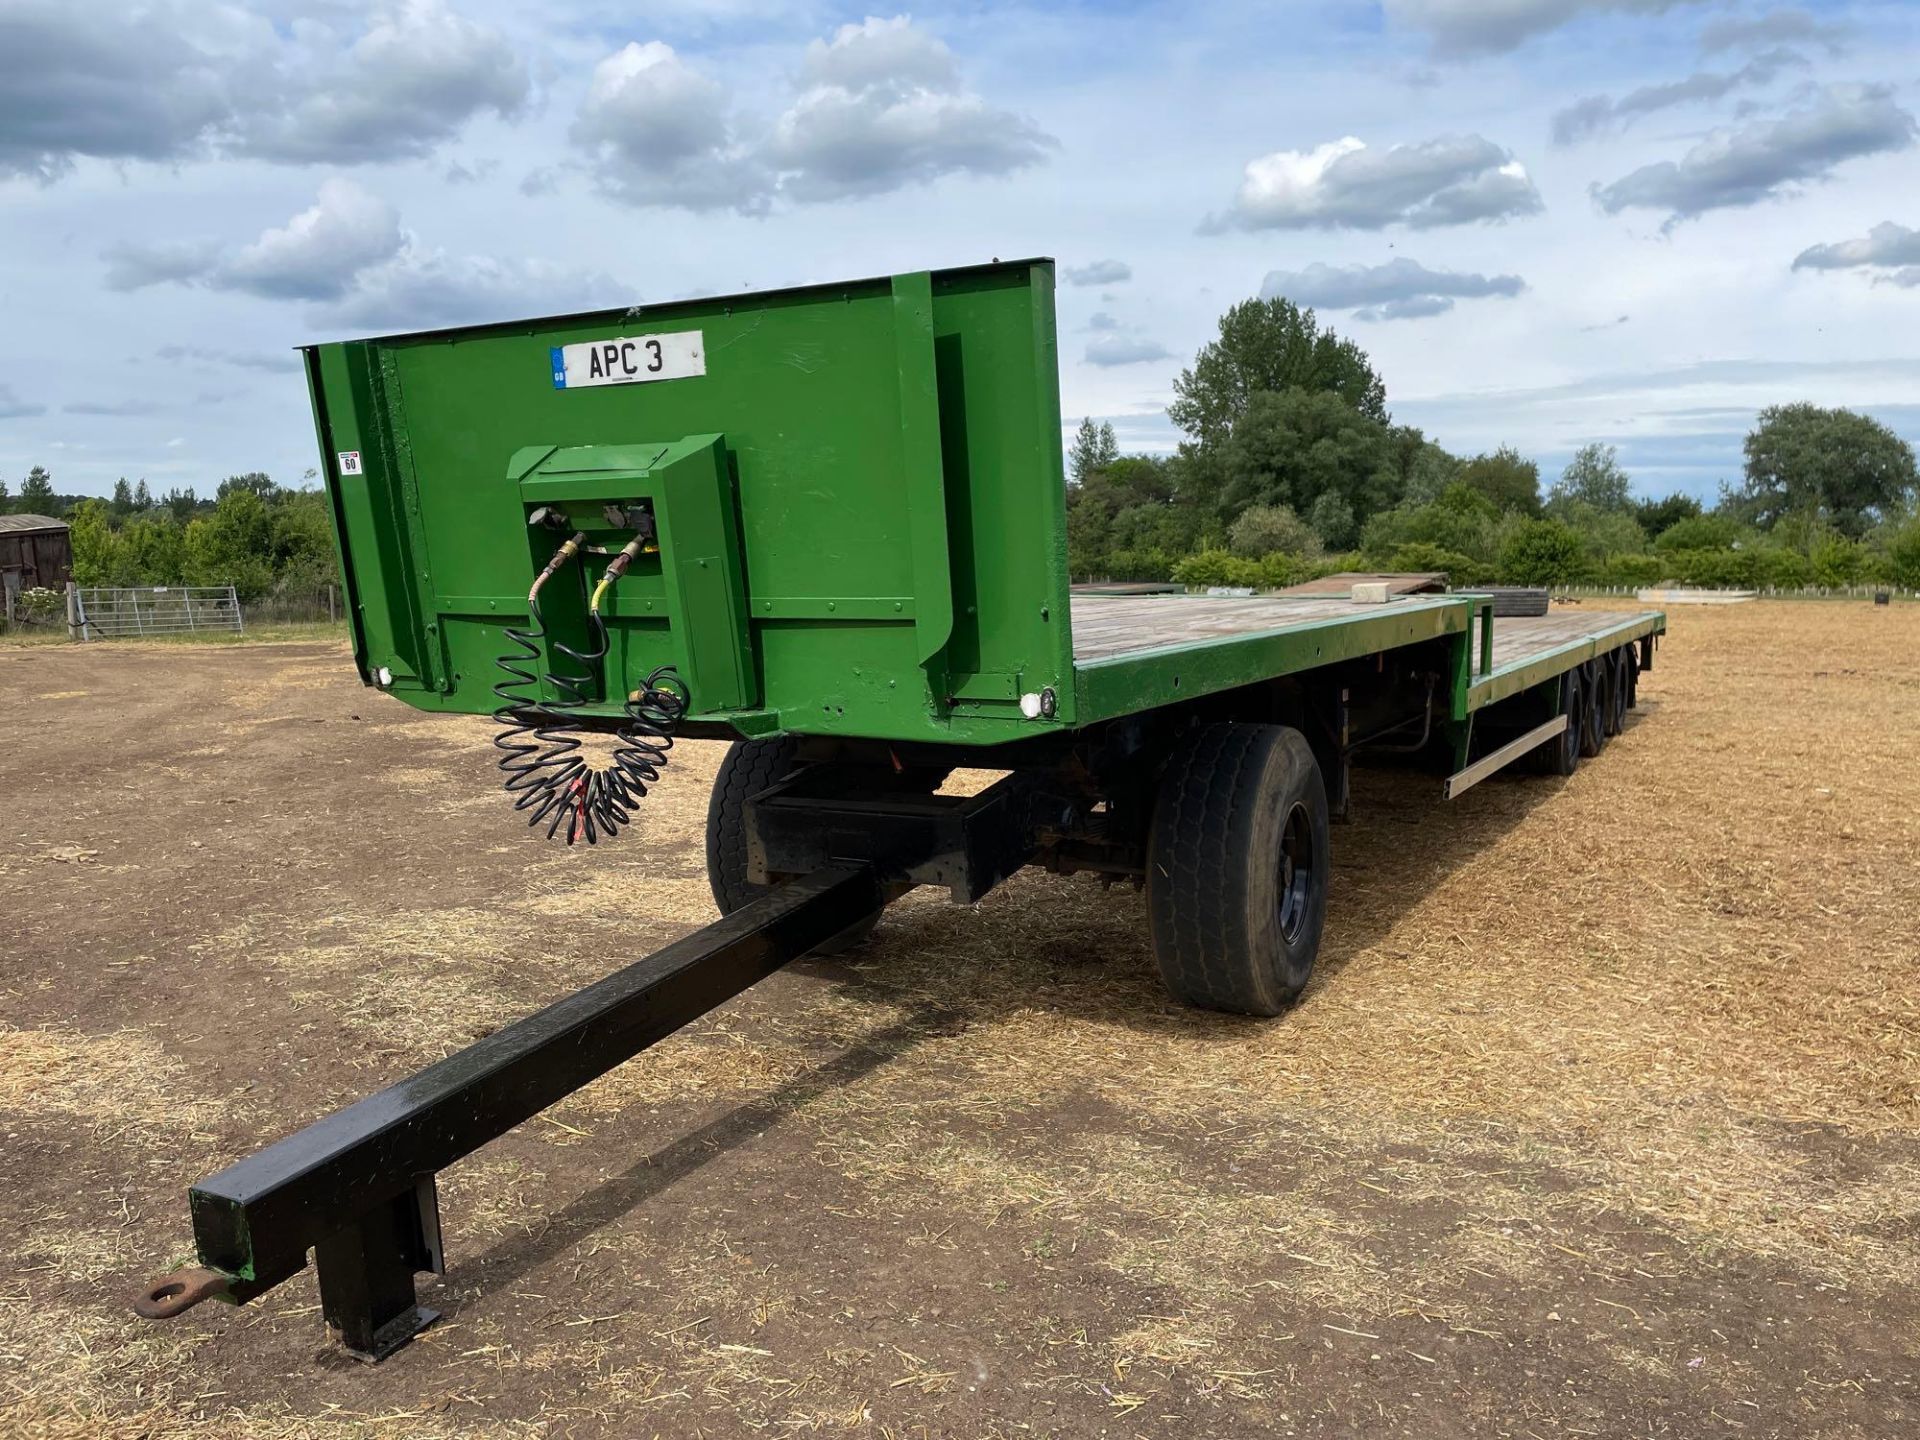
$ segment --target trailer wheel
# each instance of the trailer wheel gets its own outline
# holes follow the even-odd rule
[[[706,836],[708,878],[713,897],[722,914],[730,914],[770,892],[773,887],[751,883],[747,876],[746,806],[751,797],[786,777],[795,768],[799,745],[790,736],[770,739],[736,741],[731,745],[718,770],[709,802]],[[817,954],[837,954],[865,942],[876,926],[883,910],[879,909],[813,951]]]
[[[1615,650],[1605,657],[1608,679],[1606,732],[1609,737],[1619,735],[1624,728],[1628,702],[1629,687],[1627,649],[1623,647]]]
[[[1277,1016],[1301,993],[1311,973],[1324,925],[1330,857],[1327,801],[1322,776],[1304,734],[1284,726],[1222,723],[1202,727],[1178,745],[1159,784],[1149,838],[1146,886],[1153,947],[1164,982],[1174,997],[1194,1006],[1256,1016]]]
[[[1640,658],[1638,645],[1631,643],[1622,647],[1623,663],[1623,670],[1626,680],[1626,709],[1631,710],[1637,708],[1637,684],[1640,671]]]
[[[1541,757],[1541,768],[1548,774],[1567,777],[1574,773],[1584,751],[1582,739],[1587,708],[1580,670],[1576,667],[1563,673],[1560,684],[1560,706],[1568,721],[1566,729],[1536,752]]]
[[[1591,758],[1599,754],[1607,739],[1608,687],[1608,672],[1603,660],[1589,660],[1580,667],[1582,690],[1585,702],[1580,739],[1580,752],[1583,758]]]

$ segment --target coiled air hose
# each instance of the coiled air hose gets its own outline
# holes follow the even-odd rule
[[[670,665],[658,667],[624,703],[625,720],[614,731],[614,745],[604,767],[589,764],[581,750],[585,728],[572,715],[588,702],[593,668],[609,653],[609,636],[601,611],[602,600],[642,549],[638,536],[614,558],[592,595],[588,611],[589,649],[579,650],[555,638],[550,645],[555,654],[582,669],[575,675],[558,666],[544,677],[560,698],[544,702],[539,699],[541,642],[548,639],[538,599],[543,586],[585,546],[585,535],[576,531],[536,578],[528,596],[531,625],[504,629],[514,648],[495,662],[505,677],[492,688],[501,703],[492,716],[501,727],[492,743],[504,753],[498,763],[516,811],[527,811],[530,829],[546,821],[546,838],[557,838],[564,820],[566,844],[614,837],[631,821],[634,807],[660,779],[672,745],[672,734],[690,699],[684,682]],[[533,696],[516,693],[533,685]]]

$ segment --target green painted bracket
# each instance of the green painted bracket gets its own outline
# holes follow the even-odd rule
[[[721,435],[693,435],[676,441],[564,448],[530,447],[514,453],[507,478],[517,483],[527,513],[541,506],[555,506],[602,551],[617,551],[632,535],[607,518],[606,507],[627,508],[650,503],[658,530],[658,553],[643,554],[617,588],[608,616],[645,622],[631,643],[659,642],[659,620],[666,620],[665,651],[652,665],[671,660],[689,686],[694,714],[753,709],[760,701],[748,617],[737,502]],[[554,532],[531,532],[537,570],[558,545]]]

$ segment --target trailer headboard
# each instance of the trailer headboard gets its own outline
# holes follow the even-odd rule
[[[1052,263],[1036,260],[317,346],[307,352],[308,375],[363,677],[422,709],[489,712],[505,627],[524,624],[539,545],[528,538],[542,498],[563,500],[567,523],[589,529],[587,561],[552,604],[559,623],[572,593],[605,573],[627,509],[669,483],[647,463],[672,447],[683,478],[694,464],[725,491],[700,542],[736,546],[737,633],[693,635],[726,607],[688,601],[701,577],[675,574],[679,556],[648,551],[612,591],[605,611],[611,639],[600,690],[608,713],[657,666],[737,654],[738,682],[693,689],[691,717],[756,735],[784,731],[989,743],[1072,722],[1073,690]]]

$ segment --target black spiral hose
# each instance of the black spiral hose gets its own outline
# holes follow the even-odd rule
[[[614,730],[615,744],[606,767],[591,766],[581,752],[584,728],[572,715],[588,702],[593,667],[608,654],[610,636],[596,607],[587,616],[593,647],[583,652],[555,638],[550,648],[584,673],[569,673],[558,665],[544,677],[561,698],[542,702],[538,697],[540,643],[547,638],[538,600],[539,590],[579,547],[577,535],[539,578],[529,595],[530,627],[507,627],[504,632],[514,648],[495,661],[505,677],[492,688],[502,703],[493,716],[501,726],[492,743],[504,753],[498,763],[516,811],[529,811],[529,828],[546,823],[546,838],[557,838],[564,819],[566,844],[616,837],[667,763],[674,730],[689,705],[687,686],[671,666],[658,667],[623,705],[625,720]],[[532,696],[515,693],[534,685]]]

